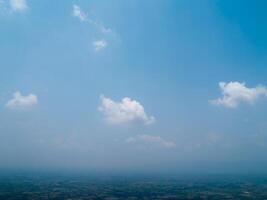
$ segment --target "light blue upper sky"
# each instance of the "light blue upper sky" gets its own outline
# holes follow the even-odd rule
[[[191,163],[204,167],[200,170],[220,170],[226,166],[231,170],[235,170],[244,163],[251,163],[246,170],[266,170],[267,131],[267,89],[267,66],[267,29],[265,9],[267,5],[266,1],[194,0],[190,1],[160,0],[109,1],[99,0],[36,1],[32,0],[0,0],[0,121],[0,167],[25,168],[62,168],[102,169],[173,170],[200,169]],[[131,98],[126,102],[121,102],[124,97]],[[14,101],[15,92],[21,92]],[[228,163],[234,163],[232,169]]]

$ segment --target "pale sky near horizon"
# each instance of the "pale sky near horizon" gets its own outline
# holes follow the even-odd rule
[[[228,0],[189,0],[146,0],[116,0],[112,1],[96,0],[37,1],[31,0],[0,0],[0,121],[0,168],[41,168],[141,170],[171,170],[211,171],[222,170],[237,171],[240,166],[249,166],[243,171],[266,171],[267,161],[265,154],[267,147],[267,31],[266,12],[267,2],[259,0],[232,1]]]

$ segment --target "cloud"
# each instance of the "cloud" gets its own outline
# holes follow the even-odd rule
[[[131,138],[126,139],[126,143],[131,144],[141,144],[146,145],[150,144],[154,145],[158,145],[165,148],[173,148],[177,145],[174,142],[168,141],[159,136],[154,136],[145,134],[141,134],[134,137],[129,137]]]
[[[24,11],[28,8],[26,0],[11,0],[9,1],[11,9],[14,11]]]
[[[93,45],[96,51],[98,51],[105,48],[107,46],[107,42],[104,40],[97,40],[93,42]]]
[[[99,108],[99,111],[103,113],[106,118],[107,121],[112,124],[121,124],[133,121],[137,121],[138,120],[142,121],[146,124],[152,124],[155,120],[156,119],[152,116],[148,116],[145,111],[143,106],[137,101],[129,99],[128,97],[124,97],[121,101],[122,102],[114,102],[112,99],[102,96],[100,97],[101,101],[101,104]]]
[[[28,96],[24,96],[18,91],[13,94],[13,99],[9,100],[6,104],[6,107],[10,108],[14,108],[21,107],[19,108],[29,107],[34,105],[38,103],[38,101],[37,96],[33,94],[29,94]]]
[[[210,100],[210,103],[216,105],[221,105],[226,107],[233,108],[237,107],[241,102],[246,103],[253,104],[258,98],[263,96],[267,96],[267,88],[262,86],[257,86],[253,88],[250,88],[246,87],[245,83],[235,82],[231,82],[227,83],[223,82],[220,82],[219,85],[222,95],[222,97],[214,100]]]
[[[81,10],[79,6],[75,5],[73,5],[73,9],[72,14],[73,16],[78,18],[79,20],[83,22],[83,21],[87,21],[87,17],[85,13]]]
[[[105,34],[110,34],[115,35],[115,34],[112,30],[111,28],[108,28],[101,22],[92,18],[93,17],[88,17],[87,14],[85,14],[79,6],[74,4],[73,7],[72,14],[73,16],[78,18],[79,19],[81,20],[79,21],[86,22],[92,25],[102,33]]]

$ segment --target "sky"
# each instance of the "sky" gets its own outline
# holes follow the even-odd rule
[[[266,1],[231,0],[180,0],[146,0],[116,0],[112,1],[96,0],[37,1],[31,0],[0,0],[0,150],[0,169],[57,169],[80,170],[115,170],[173,172],[267,172],[267,114],[267,42]]]

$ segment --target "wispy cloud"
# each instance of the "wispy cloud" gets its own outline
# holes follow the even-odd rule
[[[87,21],[87,16],[81,9],[78,5],[73,5],[72,15],[75,17],[77,17],[80,21],[85,22],[83,21]]]
[[[74,4],[72,10],[72,16],[79,19],[81,22],[86,23],[90,25],[95,29],[96,29],[98,33],[97,37],[99,37],[99,33],[103,39],[99,40],[94,40],[92,43],[92,45],[96,52],[106,47],[108,43],[107,40],[109,40],[110,41],[115,39],[116,40],[118,39],[117,35],[114,30],[113,30],[110,28],[105,26],[102,22],[98,20],[93,17],[88,16],[88,14],[83,11],[78,5]]]
[[[11,9],[14,11],[18,11],[22,12],[20,11],[25,11],[28,7],[26,0],[11,0],[9,1]]]
[[[0,0],[0,13],[5,15],[9,15],[15,13],[19,13],[17,12],[21,13],[25,12],[29,7],[28,6],[26,0]]]
[[[38,103],[38,99],[36,95],[34,94],[30,94],[26,96],[24,96],[18,91],[13,94],[13,98],[9,100],[6,104],[6,107],[11,108],[19,108],[30,107]]]
[[[74,4],[73,6],[72,13],[73,17],[79,18],[78,19],[82,22],[86,22],[92,25],[102,33],[105,34],[111,34],[113,32],[111,28],[106,27],[103,23],[95,19],[92,18],[94,17],[89,17],[78,5]]]
[[[131,138],[126,139],[126,143],[136,145],[157,145],[166,148],[173,148],[177,145],[173,142],[172,141],[168,141],[159,136],[154,136],[145,134],[141,134],[134,137],[129,137]]]
[[[142,121],[146,124],[150,124],[154,123],[155,119],[153,116],[148,116],[145,111],[143,106],[137,101],[133,100],[128,97],[124,97],[121,101],[122,102],[116,102],[109,98],[107,98],[103,96],[100,97],[101,103],[99,109],[104,115],[107,121],[112,124],[121,124],[137,120]]]
[[[259,98],[263,96],[267,97],[267,88],[263,86],[257,86],[253,88],[250,88],[246,87],[245,83],[235,82],[231,82],[227,83],[223,82],[220,82],[219,85],[222,95],[222,97],[214,100],[210,100],[210,104],[211,103],[215,105],[221,105],[226,107],[233,108],[237,107],[241,102],[252,104]]]
[[[93,42],[93,45],[96,51],[98,51],[105,48],[107,46],[107,42],[103,39],[101,40],[97,40]]]

